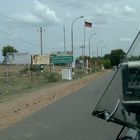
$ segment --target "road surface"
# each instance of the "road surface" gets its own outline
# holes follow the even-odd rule
[[[4,130],[0,131],[0,140],[115,140],[115,138],[119,132],[121,128],[121,126],[112,123],[108,123],[103,120],[93,117],[91,114],[102,94],[104,90],[111,78],[111,74],[108,74],[92,82],[83,88],[76,92],[54,103],[53,103],[46,107],[33,114],[29,117]]]

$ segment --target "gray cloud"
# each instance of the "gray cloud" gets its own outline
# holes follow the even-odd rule
[[[110,23],[110,20],[105,18],[95,17],[93,20],[93,24],[97,25],[95,26],[105,25]]]
[[[103,5],[99,7],[100,6],[96,7],[95,12],[95,16],[98,17],[103,17],[105,16],[110,17],[114,17],[112,16],[117,17],[118,17],[120,13],[120,12],[119,8],[110,4],[107,4],[107,3]]]
[[[110,24],[112,20],[120,17],[120,11],[118,7],[111,5],[113,4],[107,3],[105,4],[103,4],[99,6],[98,5],[94,8],[93,15],[92,19],[94,20],[95,24],[95,25],[100,26],[101,24],[101,26],[103,25]]]
[[[17,14],[13,14],[10,16],[11,20],[17,21],[18,22],[22,22],[32,24],[37,23],[35,24],[41,23],[41,20],[31,13],[15,13]]]
[[[61,24],[61,19],[58,18],[55,12],[56,11],[51,10],[48,6],[49,5],[41,3],[38,1],[34,1],[33,8],[33,12],[29,11],[31,12],[21,13],[17,13],[13,14],[10,16],[11,20],[13,20],[20,23],[24,23],[36,25],[46,25],[50,26],[59,24],[60,22]]]
[[[97,4],[105,3],[106,1],[106,3],[111,2],[116,2],[116,0],[53,0],[55,2],[56,2],[61,5],[65,7],[68,6],[66,7],[76,8],[78,10],[80,8],[86,7],[92,5],[93,6]],[[117,0],[118,1],[127,1],[125,0]]]
[[[123,37],[119,39],[123,42],[131,42],[131,39],[129,38]]]
[[[66,7],[67,7],[79,10],[80,8],[84,8],[90,6],[88,5],[92,5],[96,3],[96,0],[85,0],[87,1],[83,0],[52,0],[54,1],[61,5],[61,6]]]
[[[135,9],[127,5],[124,7],[124,14],[129,15],[135,14]]]
[[[126,5],[122,6],[124,7],[119,7],[115,5],[109,3],[105,3],[107,4],[103,4],[102,6],[97,6],[95,10],[94,16],[99,19],[103,19],[101,20],[105,19],[107,22],[107,20],[109,21],[113,21],[114,18],[114,20],[118,19],[116,20],[121,20],[125,22],[134,23],[138,23],[139,21],[139,19],[136,13],[136,10],[130,6]]]
[[[127,5],[125,5],[122,11],[122,19],[124,22],[131,23],[139,23],[140,22],[139,18],[139,14],[138,16],[135,9]]]

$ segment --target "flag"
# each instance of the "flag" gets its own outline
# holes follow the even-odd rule
[[[92,23],[85,21],[85,27],[92,27]]]

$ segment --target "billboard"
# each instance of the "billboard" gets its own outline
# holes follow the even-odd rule
[[[72,63],[73,62],[73,58],[72,51],[56,51],[58,52],[54,52],[50,54],[50,62],[54,64],[61,64]]]
[[[49,55],[45,54],[47,55],[41,55],[36,54],[32,55],[31,59],[32,57],[32,64],[35,65],[44,64],[48,64],[49,66],[50,62]]]
[[[51,53],[51,55],[60,56],[72,56],[72,51],[58,51]]]
[[[7,53],[6,60],[7,60],[7,64],[18,64],[16,65],[21,64],[31,64],[31,55],[28,53]]]
[[[14,64],[14,53],[7,53],[6,56],[6,63],[9,64]]]
[[[72,63],[73,59],[73,56],[51,56],[50,61],[52,64],[61,64]]]

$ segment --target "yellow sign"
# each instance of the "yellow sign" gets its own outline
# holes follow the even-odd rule
[[[32,55],[32,64],[36,65],[43,64],[50,64],[49,55]]]

